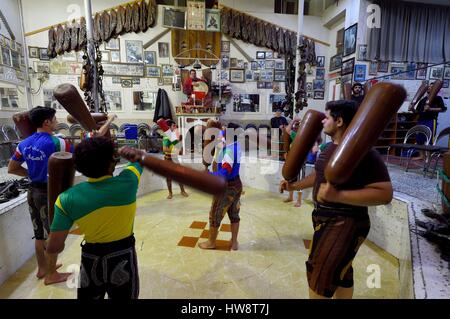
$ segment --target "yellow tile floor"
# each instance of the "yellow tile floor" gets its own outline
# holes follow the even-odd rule
[[[312,238],[311,205],[307,202],[300,208],[295,208],[292,203],[281,202],[287,196],[246,188],[241,207],[241,226],[239,235],[240,251],[209,251],[177,245],[183,236],[200,237],[202,229],[189,228],[193,221],[208,221],[208,213],[211,203],[211,197],[189,190],[190,197],[186,198],[176,194],[172,200],[166,200],[167,191],[158,191],[139,198],[135,226],[136,246],[139,263],[140,281],[140,298],[307,298],[308,294],[305,267],[308,252],[303,241]],[[399,264],[396,258],[366,240],[362,246],[354,262],[355,282],[355,298],[398,298],[400,289],[398,274]],[[35,279],[36,266],[35,259],[31,259],[0,287],[0,298],[76,298],[76,290],[68,287],[65,283],[45,287],[42,280]],[[58,260],[63,263],[63,269],[70,265],[78,265],[80,258],[80,236],[70,234],[64,251]],[[366,282],[370,273],[366,271],[369,264],[378,264],[381,270],[381,288],[368,288]],[[230,232],[219,232],[219,239],[229,240]],[[178,193],[178,187],[174,184],[174,191]],[[230,223],[226,216],[223,223]]]

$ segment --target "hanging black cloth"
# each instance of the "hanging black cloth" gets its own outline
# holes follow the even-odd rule
[[[167,92],[163,89],[159,89],[157,94],[156,105],[153,120],[156,123],[158,119],[162,118],[167,119],[174,119],[172,113],[172,111],[169,98],[168,97]]]

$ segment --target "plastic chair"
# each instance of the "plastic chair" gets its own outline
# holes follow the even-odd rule
[[[403,151],[406,150],[407,165],[405,171],[408,171],[410,160],[413,153],[416,149],[417,144],[408,143],[409,140],[414,137],[418,134],[423,134],[426,139],[424,145],[428,145],[431,139],[432,133],[428,127],[424,125],[417,125],[408,130],[402,143],[392,144],[388,146],[387,153],[386,162],[388,165],[389,157],[389,152],[391,148],[397,148],[401,150],[401,155],[404,154]],[[399,163],[402,164],[402,155],[400,158],[401,162]]]
[[[426,155],[423,170],[423,176],[425,177],[432,163],[433,159],[435,159],[435,164],[430,177],[433,177],[437,167],[438,161],[442,154],[450,151],[450,148],[443,146],[437,145],[440,139],[450,136],[450,127],[447,127],[440,132],[436,137],[432,145],[416,145],[415,149],[419,150],[424,151]]]

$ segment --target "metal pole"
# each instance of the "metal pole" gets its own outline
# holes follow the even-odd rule
[[[304,10],[304,0],[299,0],[298,3],[298,17],[297,38],[297,46],[300,42],[300,39],[302,35],[303,31]],[[298,74],[298,65],[300,61],[300,52],[297,47],[296,52],[295,77],[296,75],[294,88],[295,88],[294,92],[298,92],[298,84],[297,80]]]
[[[92,66],[93,71],[92,88],[91,92],[94,103],[94,111],[99,112],[98,84],[98,77],[97,68],[95,47],[93,35],[93,20],[92,15],[91,0],[84,0],[85,12],[86,23],[87,35],[87,46],[88,58]]]

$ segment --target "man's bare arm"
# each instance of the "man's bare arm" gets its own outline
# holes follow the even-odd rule
[[[28,170],[23,167],[22,166],[20,162],[14,160],[10,160],[8,166],[8,173],[24,177],[28,177]]]

